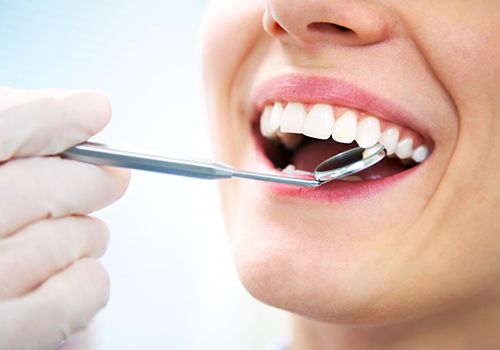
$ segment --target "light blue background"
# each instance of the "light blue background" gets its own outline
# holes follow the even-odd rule
[[[149,150],[167,155],[209,156],[206,124],[200,92],[198,54],[198,33],[205,5],[205,1],[150,1],[88,0],[84,1],[54,0],[0,0],[0,85],[22,88],[86,88],[103,90],[113,102],[114,116],[109,126],[96,140],[140,150]],[[95,348],[100,350],[159,349],[259,349],[285,330],[283,315],[252,300],[241,287],[235,274],[218,210],[214,184],[204,182],[136,172],[129,190],[121,202],[97,214],[108,222],[112,232],[110,247],[103,261],[111,276],[112,288],[111,301],[92,327],[96,337]]]

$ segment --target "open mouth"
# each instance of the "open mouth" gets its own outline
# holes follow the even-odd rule
[[[354,175],[342,179],[343,181],[356,182],[380,179],[401,173],[418,165],[426,160],[430,156],[431,145],[423,136],[407,127],[386,121],[383,117],[378,117],[356,109],[322,103],[278,102],[267,102],[260,114],[260,120],[255,122],[254,128],[258,143],[265,155],[272,164],[276,170],[291,174],[302,174],[306,172],[313,172],[316,166],[324,160],[334,155],[357,146],[368,148],[378,143],[384,146],[388,157],[376,165]]]

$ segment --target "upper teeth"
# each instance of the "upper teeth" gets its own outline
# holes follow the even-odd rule
[[[320,104],[315,104],[310,110],[306,117],[304,122],[302,131],[304,135],[315,138],[323,139],[327,139],[331,136],[334,124],[334,120],[333,109],[330,105]]]
[[[388,155],[391,155],[395,153],[397,148],[400,132],[399,134],[399,129],[394,127],[388,127],[382,134],[379,141],[385,148]]]
[[[331,137],[336,141],[342,143],[349,143],[356,141],[362,148],[368,148],[380,142],[386,149],[388,155],[394,154],[401,159],[411,159],[419,163],[424,161],[429,156],[429,149],[427,145],[420,145],[414,149],[415,141],[412,136],[412,131],[404,133],[409,135],[400,140],[400,134],[403,127],[394,125],[388,125],[382,130],[382,122],[375,116],[360,116],[359,111],[343,108],[335,108],[326,104],[313,104],[307,113],[305,104],[294,102],[290,102],[285,105],[279,102],[265,107],[260,120],[260,127],[262,135],[267,138],[275,138],[279,136],[288,142],[284,143],[290,148],[296,147],[295,142],[291,142],[287,134],[301,134],[314,138],[326,140]],[[292,140],[299,140],[303,137],[296,137]]]
[[[339,119],[334,123],[334,127],[332,131],[332,136],[335,141],[343,143],[350,143],[354,141],[356,137],[357,131],[357,117],[353,111],[347,111],[341,115]]]

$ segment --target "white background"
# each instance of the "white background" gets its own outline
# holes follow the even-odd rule
[[[110,96],[114,109],[113,122],[95,140],[136,150],[148,150],[159,154],[210,157],[208,137],[199,84],[198,33],[205,5],[205,1],[134,1],[0,0],[0,85],[22,88],[88,88],[101,90]],[[103,261],[111,276],[112,290],[110,304],[98,315],[95,325],[97,350],[158,349],[261,349],[286,332],[286,317],[282,313],[254,301],[241,287],[235,274],[219,212],[214,183],[146,173],[135,172],[129,191],[120,202],[98,214],[111,226],[112,236],[109,249]]]

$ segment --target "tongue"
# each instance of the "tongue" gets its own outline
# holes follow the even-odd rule
[[[322,141],[320,140],[312,140],[298,149],[292,157],[292,164],[298,169],[313,172],[315,168],[318,164],[334,155],[352,148],[357,147],[354,143],[350,144],[342,144],[329,140]],[[355,174],[365,180],[387,177],[406,170],[406,167],[396,158],[387,158],[377,164],[359,173]]]

